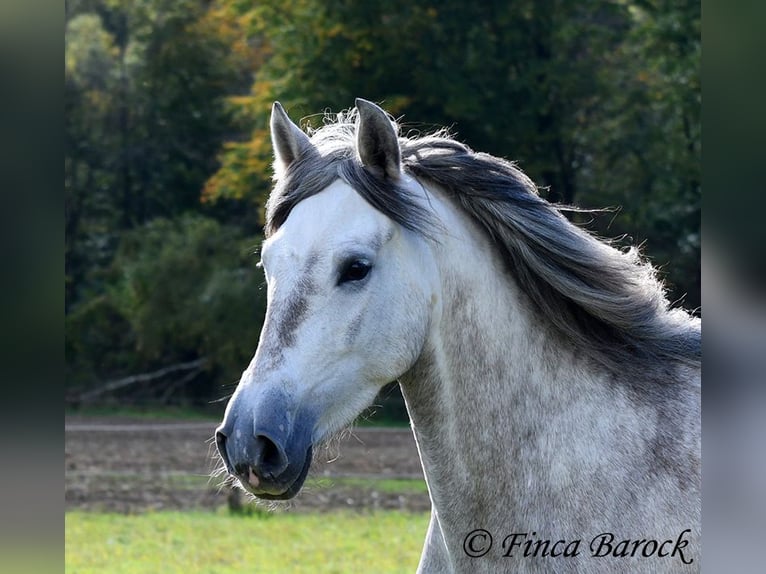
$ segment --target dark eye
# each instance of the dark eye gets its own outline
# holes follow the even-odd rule
[[[344,283],[361,281],[366,278],[372,267],[369,261],[362,259],[356,259],[345,264],[341,271],[338,283],[339,285]]]

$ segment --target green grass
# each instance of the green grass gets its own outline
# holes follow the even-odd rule
[[[164,574],[305,573],[318,574],[370,572],[384,573],[413,572],[417,566],[428,522],[428,513],[413,514],[391,511],[362,514],[339,512],[320,514],[257,514],[250,516],[234,516],[227,513],[169,512],[129,515],[90,513],[76,511],[65,514],[65,562],[67,574],[107,573],[112,574],[141,574],[159,572]]]
[[[410,425],[409,419],[403,419],[396,416],[390,415],[383,411],[370,412],[364,411],[354,422],[354,426],[366,428],[373,427],[378,427],[397,428],[408,429]]]
[[[427,494],[427,486],[425,480],[417,478],[412,479],[406,478],[367,478],[345,477],[308,477],[304,486],[313,490],[321,490],[342,487],[361,489],[368,491],[373,491],[409,494]],[[207,475],[178,474],[166,476],[163,480],[175,490],[199,490],[217,484],[216,480]],[[127,472],[123,475],[115,473],[110,475],[107,480],[124,483],[132,479],[136,476]]]
[[[98,417],[119,417],[152,420],[181,420],[205,422],[217,422],[223,417],[223,408],[216,409],[215,411],[192,407],[170,406],[165,407],[155,406],[87,406],[78,408],[68,408],[64,411],[66,416]]]
[[[320,489],[338,487],[349,487],[363,489],[365,490],[409,494],[428,493],[427,486],[423,479],[389,479],[367,478],[327,477],[315,478],[311,477],[306,480],[306,485],[315,489]]]

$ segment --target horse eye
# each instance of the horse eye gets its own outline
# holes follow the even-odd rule
[[[338,283],[339,285],[344,283],[360,281],[366,278],[372,266],[368,261],[361,259],[357,259],[346,264],[341,273]]]

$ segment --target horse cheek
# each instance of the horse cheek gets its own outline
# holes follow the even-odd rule
[[[387,382],[397,379],[411,368],[418,358],[423,348],[427,333],[429,307],[417,291],[409,291],[404,293],[381,319],[381,324],[386,331],[381,338],[381,352],[377,355],[386,363],[379,366],[382,373],[380,378],[385,378]]]

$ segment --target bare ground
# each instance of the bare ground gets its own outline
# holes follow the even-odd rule
[[[105,510],[130,513],[164,509],[214,509],[246,498],[237,494],[221,478],[210,476],[219,463],[211,440],[216,423],[152,422],[122,418],[67,417],[66,422],[66,481],[65,500],[67,509]],[[292,511],[323,511],[341,508],[364,509],[398,509],[420,511],[430,509],[429,498],[421,484],[422,473],[413,437],[409,429],[384,429],[358,428],[343,435],[329,446],[316,452],[306,488],[292,501],[281,506]],[[399,483],[380,483],[386,478],[407,479]]]

